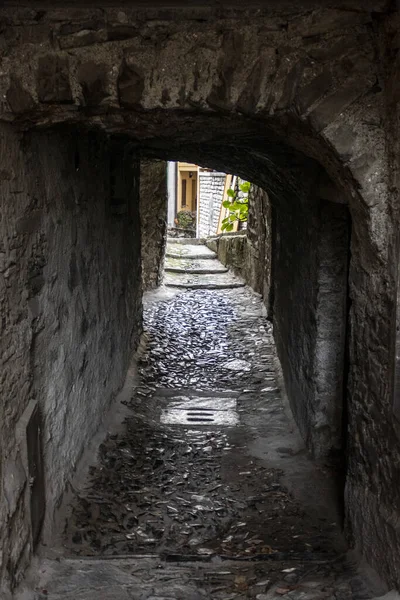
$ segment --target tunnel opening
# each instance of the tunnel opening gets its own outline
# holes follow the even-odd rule
[[[343,408],[348,264],[350,241],[350,219],[346,203],[337,201],[339,191],[316,162],[307,158],[302,162],[297,157],[296,172],[304,177],[293,203],[293,180],[286,189],[284,179],[275,172],[278,190],[268,187],[268,174],[258,174],[257,179],[269,193],[259,186],[250,205],[250,241],[258,242],[257,254],[250,257],[258,266],[269,261],[270,273],[262,269],[250,284],[263,294],[272,323],[291,407],[306,444],[317,459],[336,468],[327,479],[314,479],[314,484],[326,487],[316,508],[317,520],[299,516],[299,506],[292,503],[289,480],[283,486],[277,474],[278,462],[267,473],[262,463],[265,448],[254,442],[250,463],[243,460],[243,474],[248,468],[265,479],[262,500],[254,480],[244,487],[254,506],[244,508],[250,524],[243,536],[239,510],[231,514],[215,495],[228,478],[234,478],[234,466],[217,460],[215,469],[225,467],[221,480],[198,476],[203,488],[213,488],[211,505],[199,488],[193,487],[190,495],[162,514],[168,524],[176,511],[193,511],[193,496],[197,496],[197,520],[189,516],[199,531],[208,530],[208,535],[185,537],[191,545],[167,544],[163,534],[159,536],[142,525],[138,514],[142,507],[148,521],[156,520],[140,502],[126,501],[124,518],[114,505],[109,486],[102,487],[105,473],[127,468],[121,457],[132,460],[136,453],[152,460],[154,452],[175,452],[177,446],[188,452],[193,444],[222,454],[242,442],[226,435],[199,432],[206,418],[225,417],[229,410],[214,411],[209,396],[189,396],[188,423],[195,428],[185,446],[173,432],[166,443],[165,432],[154,444],[146,427],[132,446],[123,439],[108,439],[103,446],[100,480],[94,468],[90,480],[97,482],[71,503],[63,546],[74,556],[137,554],[156,548],[160,555],[178,560],[184,556],[265,557],[269,554],[284,558],[303,557],[309,543],[320,556],[331,557],[344,546],[339,528],[329,531],[321,524],[329,513],[334,523],[337,506],[331,501],[336,492],[342,502],[335,479],[344,480],[344,455]],[[129,137],[109,137],[93,130],[81,130],[78,143],[74,129],[64,127],[38,133],[32,149],[52,147],[52,152],[41,159],[40,167],[67,182],[51,182],[62,191],[57,197],[58,206],[48,221],[51,230],[49,255],[56,252],[57,276],[45,296],[56,317],[51,342],[38,321],[34,349],[37,389],[49,402],[44,408],[44,430],[57,431],[57,419],[63,418],[62,443],[72,443],[65,437],[72,417],[79,431],[98,407],[92,384],[102,372],[104,388],[114,369],[91,365],[91,355],[107,339],[109,364],[115,365],[115,353],[121,350],[121,330],[128,334],[123,365],[137,344],[141,330],[141,309],[143,250],[147,234],[138,227],[142,200],[146,201],[150,223],[158,220],[167,207],[159,205],[159,212],[151,210],[152,198],[140,186],[141,164],[159,168],[151,178],[155,192],[165,174],[165,158],[199,159],[208,166],[231,170],[231,145],[218,145],[218,160],[214,163],[215,149],[203,159],[202,145],[188,154],[169,154],[144,144],[140,149]],[[272,496],[289,510],[285,524],[278,530],[266,527],[262,536],[254,512],[270,521],[275,515],[267,505]],[[163,259],[164,222],[153,245],[153,265],[159,269]],[[100,259],[96,280],[90,282],[90,266],[106,252],[115,263],[108,276]],[[206,514],[215,508],[228,520],[234,518],[236,524],[214,529]],[[292,471],[293,485],[298,487],[298,497],[315,508],[315,500],[307,493],[301,476]],[[56,392],[65,397],[64,408],[58,403],[61,414],[52,416],[53,378],[57,383]],[[70,351],[74,357],[71,369],[64,342],[65,330],[76,332]],[[171,462],[159,474],[159,491],[168,489]],[[281,461],[301,450],[291,443],[279,447]],[[46,456],[53,444],[43,445],[47,464],[59,464],[59,451]],[[48,374],[47,364],[59,369],[59,359],[64,366],[62,373],[68,380]],[[78,405],[89,395],[95,401],[84,416]],[[52,489],[58,483],[54,468],[46,473]],[[226,390],[218,401],[238,404],[238,396],[226,396]],[[68,311],[64,293],[70,294],[75,311]],[[86,303],[100,294],[92,315]],[[102,317],[118,298],[116,314]],[[226,499],[246,505],[246,500],[226,494]],[[44,532],[48,542],[53,535],[47,521]],[[241,155],[236,145],[234,167]],[[74,408],[69,404],[74,395],[79,400]],[[108,318],[112,317],[112,329],[107,334]],[[239,169],[245,177],[248,173],[246,164]],[[56,287],[66,281],[65,292]],[[161,394],[161,405],[170,396]],[[67,240],[59,235],[67,228]],[[109,530],[115,531],[110,545]],[[115,393],[121,384],[114,380]],[[252,173],[257,172],[251,156]],[[114,543],[120,534],[125,540]],[[165,506],[160,496],[155,502]],[[121,489],[117,496],[127,498]],[[115,254],[115,243],[122,244]],[[246,533],[252,544],[245,544]],[[190,388],[180,392],[194,394]],[[44,293],[38,288],[32,294]],[[52,271],[51,262],[46,274]]]
[[[141,329],[141,252],[148,241],[139,228],[139,207],[144,199],[149,208],[148,219],[160,219],[151,209],[152,197],[140,197],[140,162],[170,159],[195,160],[209,167],[238,172],[260,183],[253,205],[253,240],[261,241],[260,232],[266,230],[265,214],[270,210],[274,214],[269,241],[272,280],[264,281],[265,272],[258,274],[258,286],[270,303],[270,313],[291,407],[308,447],[317,459],[338,466],[342,458],[343,434],[341,428],[346,296],[349,243],[348,210],[337,188],[315,161],[292,150],[288,156],[275,140],[266,147],[245,129],[234,134],[230,143],[214,134],[217,143],[200,142],[191,148],[172,138],[139,143],[131,136],[107,136],[100,131],[82,129],[77,142],[74,128],[62,127],[33,134],[33,148],[44,155],[40,164],[45,173],[57,174],[51,185],[62,189],[57,198],[58,206],[47,223],[52,229],[48,251],[56,260],[57,276],[50,290],[45,292],[49,308],[46,318],[56,313],[51,341],[39,328],[34,351],[38,392],[49,399],[44,411],[45,429],[57,434],[70,452],[71,442],[65,435],[73,422],[78,424],[77,433],[82,432],[82,422],[89,432],[99,393],[105,399],[115,395],[131,352],[137,345]],[[60,460],[59,451],[48,440],[45,450],[48,463],[54,465],[47,475],[55,499],[60,493],[55,472]],[[107,342],[107,367],[91,363],[97,350]],[[152,262],[159,268],[165,231],[162,225],[154,247],[158,253]],[[53,376],[45,369],[52,364],[57,371],[59,363],[65,365],[54,390]],[[94,393],[93,385],[101,372],[100,382],[105,390],[110,379],[115,391]],[[69,332],[74,363],[70,368],[64,340],[65,331]],[[94,401],[83,413],[79,406],[88,394]],[[268,258],[265,238],[263,253],[252,259],[261,264]],[[108,253],[112,261],[109,272],[104,271],[103,256]],[[120,375],[113,372],[117,352],[121,355]],[[54,414],[53,393],[59,394],[58,411]],[[69,294],[75,310],[70,312],[64,295]],[[60,233],[67,230],[67,238],[60,246]],[[65,281],[67,286],[64,292],[56,288]],[[54,194],[51,187],[45,192],[48,198]],[[121,331],[126,349],[121,349]],[[50,156],[42,150],[52,148]],[[52,271],[51,260],[46,273]],[[74,407],[70,403],[74,396],[76,400]]]
[[[144,151],[152,156],[193,162],[200,159],[203,166],[223,172],[237,172],[245,179],[257,182],[255,196],[250,203],[249,218],[250,228],[246,231],[249,243],[248,263],[241,274],[250,286],[262,295],[268,308],[268,316],[274,324],[274,332],[285,374],[290,398],[297,398],[291,406],[309,448],[315,457],[336,465],[343,464],[342,413],[343,395],[347,385],[346,326],[348,315],[348,273],[350,258],[350,245],[351,219],[346,194],[332,180],[317,162],[284,145],[280,147],[274,135],[267,142],[258,140],[250,132],[233,135],[234,147],[227,139],[225,147],[221,140],[211,144],[204,143],[192,149],[173,151],[173,142],[168,144],[169,150],[167,156],[162,149],[164,142],[153,142],[157,149],[150,147]],[[222,238],[212,245],[227,266],[235,268],[234,260],[229,255],[229,240]],[[292,369],[294,354],[286,349],[291,346],[308,358]],[[288,373],[296,370],[297,376],[291,382]],[[295,328],[305,328],[296,338]],[[307,333],[308,328],[315,331],[310,337]],[[307,388],[308,384],[315,389],[312,393]],[[244,152],[240,160],[240,149]]]
[[[92,436],[98,425],[92,415],[98,410],[97,398],[101,395],[104,401],[100,411],[104,414],[121,385],[132,351],[137,347],[141,331],[141,304],[143,280],[143,247],[152,242],[151,263],[159,275],[165,237],[165,207],[160,200],[157,209],[152,209],[152,196],[141,188],[141,166],[157,167],[157,175],[151,175],[153,195],[165,179],[165,160],[199,161],[207,167],[238,173],[258,183],[252,204],[250,242],[262,242],[250,259],[258,268],[269,262],[268,275],[262,267],[248,283],[262,294],[272,323],[285,386],[295,419],[308,448],[317,460],[337,469],[321,484],[329,488],[328,496],[339,495],[337,484],[344,479],[343,465],[344,433],[342,429],[346,326],[350,237],[350,221],[347,199],[315,159],[281,145],[276,136],[260,140],[241,123],[230,140],[202,141],[193,145],[183,143],[185,134],[181,127],[177,141],[167,130],[165,138],[138,141],[134,135],[108,135],[97,129],[80,129],[78,139],[74,128],[64,126],[28,134],[27,139],[43,172],[44,196],[57,201],[46,225],[50,227],[48,254],[55,258],[57,275],[50,290],[44,290],[56,322],[50,327],[38,319],[34,348],[37,394],[49,399],[44,411],[44,431],[52,431],[44,445],[44,454],[52,468],[47,473],[50,502],[43,537],[48,544],[54,530],[55,499],[62,496],[62,479],[55,475],[61,457],[50,436],[57,434],[71,455],[78,450],[72,460],[78,464],[82,451],[77,443],[73,451],[66,433],[74,421],[78,437],[86,427],[86,436]],[[69,539],[71,552],[96,555],[103,550],[96,532],[90,551],[83,543],[85,526],[81,521]],[[106,367],[91,363],[91,344],[98,348],[106,341],[107,347]],[[84,508],[94,512],[94,520],[100,522],[101,506],[107,503],[83,498]],[[152,228],[146,233],[139,226],[145,203],[147,212],[144,220],[160,225],[156,237]],[[109,381],[114,388],[111,392],[94,394],[92,386],[100,372],[102,376],[101,384],[106,390]],[[67,401],[54,412],[53,393],[67,394]],[[145,550],[126,538],[122,547],[126,553]],[[75,356],[71,370],[63,339],[66,330],[71,343],[69,354]],[[49,376],[48,365],[56,369],[65,364],[61,377]],[[202,419],[211,406],[202,406],[202,415],[195,411],[189,418]],[[121,358],[120,372],[112,372],[118,350]],[[334,504],[321,500],[320,511],[333,509]],[[105,272],[103,259],[107,253],[111,260],[109,272]],[[65,299],[69,294],[75,310],[70,312]],[[152,276],[150,288],[160,283],[160,276]],[[90,396],[93,402],[81,409],[84,399]],[[272,489],[280,490],[278,481],[271,480]],[[255,447],[256,459],[262,455],[262,448]],[[46,269],[46,278],[52,270],[51,260]],[[92,516],[86,522],[93,532]],[[56,176],[49,186],[48,173]],[[61,231],[67,231],[67,239],[62,240]],[[88,285],[94,272],[97,280]],[[39,287],[32,296],[43,294]],[[66,281],[67,289],[57,290]],[[329,535],[329,546],[336,534]],[[293,481],[301,485],[293,472]],[[203,131],[202,119],[197,130]],[[121,332],[125,346],[121,349]],[[335,542],[340,546],[340,533]],[[49,309],[46,318],[53,318]]]

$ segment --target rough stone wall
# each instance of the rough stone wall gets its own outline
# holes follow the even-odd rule
[[[400,86],[400,16],[398,12],[383,20],[380,30],[378,58],[382,68],[380,81],[385,91],[385,104],[379,116],[386,127],[383,145],[368,148],[369,153],[379,155],[387,167],[386,177],[377,181],[377,172],[365,161],[359,167],[373,179],[374,185],[367,195],[368,219],[362,220],[359,214],[354,216],[351,250],[350,277],[350,336],[348,449],[347,453],[348,471],[345,493],[347,528],[350,539],[377,569],[390,586],[400,589],[399,557],[400,553],[400,439],[400,424],[394,410],[394,379],[396,320],[395,314],[397,269],[400,262],[400,249],[398,233],[400,229],[399,195],[400,155]],[[385,193],[385,182],[390,190],[387,212],[382,209],[381,203]]]
[[[204,238],[217,234],[221,206],[225,185],[226,173],[199,171],[199,237]]]
[[[299,201],[297,210],[285,211],[284,207],[275,207],[272,241],[273,281],[273,314],[274,334],[290,403],[297,423],[308,447],[316,458],[331,462],[341,460],[343,448],[342,427],[343,390],[347,289],[347,273],[349,244],[347,207],[315,198],[305,202]]]
[[[218,258],[225,266],[229,266],[235,273],[244,279],[249,286],[262,295],[267,305],[270,293],[271,277],[271,206],[266,192],[257,186],[252,185],[249,195],[249,209],[247,230],[231,234],[223,234],[215,238],[211,238],[207,243],[210,248],[217,252]]]
[[[0,591],[5,594],[4,585],[18,582],[29,559],[32,546],[29,521],[30,516],[25,501],[25,494],[28,484],[21,454],[17,445],[16,428],[19,419],[33,396],[31,358],[30,348],[34,337],[34,320],[29,299],[35,280],[35,263],[40,270],[40,248],[41,244],[40,235],[29,234],[29,220],[24,220],[24,216],[35,201],[27,193],[22,184],[25,174],[29,169],[24,163],[24,157],[21,149],[22,137],[3,124],[0,130],[1,139],[0,150],[1,167],[0,254],[0,322],[1,326],[0,345],[0,376],[1,388],[0,421],[1,466],[0,513],[0,566],[1,580]]]
[[[36,482],[29,486],[27,461],[31,458],[24,442],[26,409],[36,402],[39,406],[46,510],[45,527],[50,528],[54,510],[84,448],[96,431],[111,401],[123,383],[131,353],[138,339],[141,324],[140,241],[138,206],[138,167],[132,168],[133,156],[125,155],[125,167],[118,166],[118,198],[109,163],[112,150],[103,136],[65,130],[20,135],[8,126],[1,125],[1,197],[0,246],[1,370],[2,400],[0,410],[2,477],[0,500],[0,521],[2,597],[18,582],[29,559],[33,546],[31,518],[39,500],[31,497],[36,491]],[[121,204],[121,189],[125,187],[125,205]]]
[[[167,230],[167,205],[168,201],[167,188],[167,167],[165,161],[150,161],[142,160],[140,171],[140,203],[142,270],[143,289],[148,290],[157,287],[161,282],[162,278]]]
[[[247,235],[249,242],[249,250],[250,258],[247,262],[250,268],[248,272],[247,279],[252,288],[263,296],[265,303],[268,304],[270,294],[271,278],[271,205],[266,191],[259,187],[253,185],[250,190],[249,197],[249,207],[247,229]]]
[[[250,247],[246,233],[230,233],[221,235],[214,237],[207,238],[206,244],[210,249],[217,253],[218,259],[224,265],[228,267],[237,275],[241,277],[250,285],[247,276],[253,268],[249,247]]]

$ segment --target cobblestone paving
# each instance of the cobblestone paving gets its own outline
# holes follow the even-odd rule
[[[59,561],[43,560],[35,598],[54,600],[195,600],[199,599],[232,600],[281,598],[295,600],[367,600],[379,594],[368,579],[347,555],[335,509],[327,490],[332,488],[332,474],[311,464],[306,457],[293,424],[285,412],[276,383],[274,344],[261,300],[246,287],[235,290],[194,290],[177,293],[164,300],[161,292],[148,295],[145,310],[145,335],[148,343],[139,365],[140,381],[128,403],[131,414],[122,433],[109,437],[101,446],[99,464],[93,468],[86,488],[78,492],[69,510],[63,539],[64,555]],[[296,485],[289,489],[290,473],[296,473]],[[236,425],[229,421],[228,414],[237,416]]]

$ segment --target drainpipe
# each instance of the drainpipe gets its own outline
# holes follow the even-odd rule
[[[167,166],[167,179],[168,201],[168,227],[174,227],[175,224],[174,221],[176,217],[177,195],[177,163],[173,161],[168,161]]]
[[[198,165],[197,170],[197,197],[196,218],[196,238],[198,239],[200,236],[200,199],[200,168]]]

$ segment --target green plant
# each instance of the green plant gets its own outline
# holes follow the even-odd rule
[[[239,191],[243,193],[240,195],[232,188],[226,192],[230,199],[223,201],[223,207],[229,209],[229,215],[223,219],[221,229],[224,231],[228,232],[233,230],[234,224],[237,221],[245,222],[248,218],[248,197],[251,185],[249,181],[243,181],[238,185]]]
[[[175,221],[179,228],[188,229],[193,229],[195,226],[195,213],[193,213],[189,211],[182,211],[184,210],[177,212],[177,216]]]

